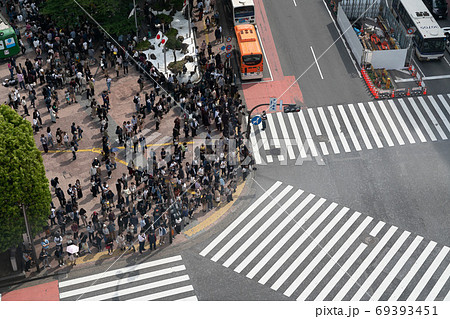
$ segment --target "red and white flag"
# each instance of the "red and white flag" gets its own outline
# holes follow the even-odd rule
[[[158,45],[160,44],[162,39],[164,36],[162,32],[160,30],[157,34],[155,40],[156,38],[156,44]]]

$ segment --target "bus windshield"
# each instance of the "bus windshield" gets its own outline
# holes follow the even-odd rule
[[[244,64],[249,65],[256,65],[260,63],[261,63],[262,59],[262,55],[260,54],[254,54],[252,55],[244,55],[242,58]]]
[[[447,4],[446,0],[433,0],[434,4],[434,7],[439,8],[447,8]]]
[[[444,42],[442,38],[437,38],[435,39],[430,39],[424,40],[421,42],[420,49],[421,52],[425,53],[442,52],[445,48],[445,39]]]
[[[252,6],[246,6],[242,7],[238,7],[234,9],[234,14],[236,18],[248,17],[249,16],[254,16],[254,7]]]

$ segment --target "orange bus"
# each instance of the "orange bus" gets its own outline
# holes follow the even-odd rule
[[[241,25],[237,25],[234,27],[237,40],[239,48],[239,56],[241,79],[243,80],[258,79],[262,79],[263,75],[263,56],[258,37],[254,25],[250,24],[243,24]]]

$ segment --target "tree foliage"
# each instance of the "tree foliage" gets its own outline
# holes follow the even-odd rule
[[[117,35],[131,33],[135,34],[135,21],[133,17],[128,18],[130,13],[133,8],[133,0],[76,0],[107,32],[113,35]],[[51,18],[59,28],[70,28],[78,26],[87,21],[94,23],[75,2],[64,0],[48,0],[43,3],[41,13]]]
[[[34,236],[41,231],[43,226],[47,224],[51,200],[51,196],[40,151],[36,147],[30,122],[25,120],[7,105],[0,105],[0,235],[0,253],[22,242],[22,234],[26,232],[23,214],[19,204],[25,204],[27,208],[27,215]]]

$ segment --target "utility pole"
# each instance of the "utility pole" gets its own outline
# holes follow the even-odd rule
[[[187,0],[187,5],[186,9],[188,10],[188,25],[189,33],[189,37],[191,37],[191,24],[190,9],[190,5],[189,0]]]
[[[22,211],[24,216],[25,223],[27,235],[29,241],[32,249],[32,257],[36,265],[37,272],[40,272],[40,269],[39,264],[37,258],[36,252],[31,235],[31,228],[28,221],[25,204],[21,204]]]
[[[137,1],[133,0],[134,8],[135,25],[136,29],[136,34],[137,40],[139,39],[138,32],[137,16],[137,11],[136,2]]]

